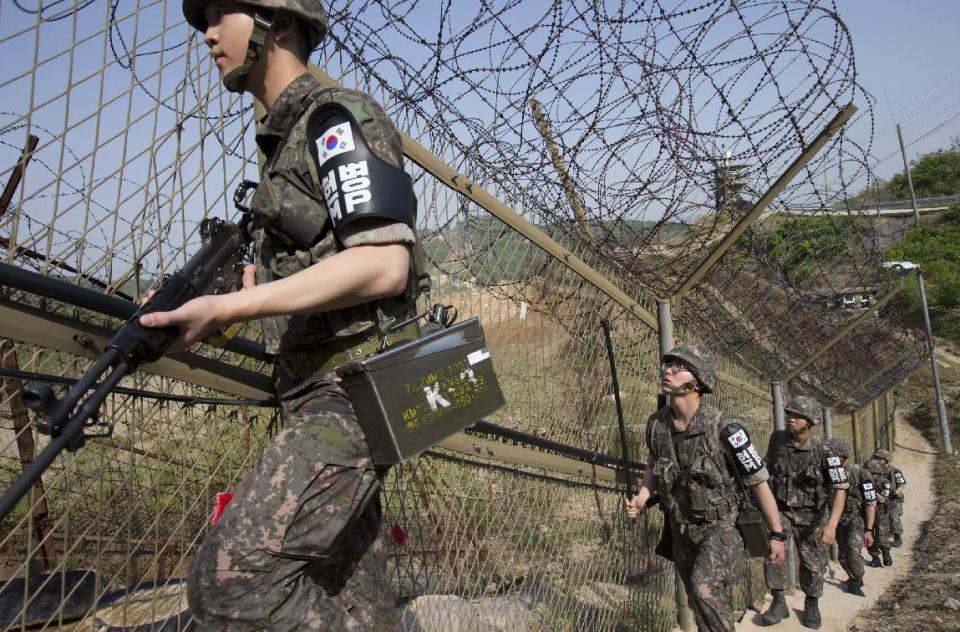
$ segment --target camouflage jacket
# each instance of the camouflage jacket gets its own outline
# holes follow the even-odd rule
[[[325,199],[317,176],[316,159],[311,150],[307,129],[311,114],[323,103],[340,103],[356,117],[368,146],[383,160],[394,166],[402,167],[402,148],[399,134],[380,106],[367,96],[353,90],[322,88],[310,74],[304,74],[293,81],[281,94],[257,131],[256,141],[265,156],[260,182],[253,195],[251,209],[256,245],[258,284],[290,276],[347,247],[367,244],[414,243],[416,237],[407,225],[370,219],[338,240],[333,232]],[[376,322],[378,307],[388,314],[404,317],[411,314],[414,307],[409,300],[401,297],[339,310],[266,318],[262,322],[267,351],[278,355],[336,344],[337,339],[371,330]],[[297,225],[317,228],[320,236],[312,246],[305,250],[294,247],[284,234],[285,226]]]
[[[803,444],[795,445],[790,430],[779,430],[771,434],[766,457],[774,495],[781,508],[812,510],[818,512],[827,508],[834,489],[848,489],[849,482],[833,483],[826,475],[828,457],[833,456],[819,437],[813,434]]]
[[[675,429],[671,407],[665,406],[655,413],[647,420],[646,439],[648,450],[648,464],[654,471],[662,506],[675,522],[682,524],[696,524],[720,522],[731,523],[736,519],[738,506],[735,476],[731,468],[726,446],[719,434],[729,423],[737,423],[717,409],[707,405],[701,405],[686,429],[682,432]],[[762,466],[752,475],[743,477],[744,484],[748,487],[767,480],[767,471]]]
[[[876,505],[876,500],[865,500],[865,493],[867,487],[875,494],[872,475],[857,464],[847,463],[845,468],[849,485],[844,509],[841,520],[845,522],[862,515],[864,505]]]

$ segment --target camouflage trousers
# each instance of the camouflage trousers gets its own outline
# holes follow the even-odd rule
[[[903,498],[899,498],[891,501],[891,526],[893,534],[902,535],[903,533],[902,517],[903,511]]]
[[[886,504],[878,503],[874,528],[874,546],[867,550],[873,556],[879,556],[882,551],[889,551],[893,543],[893,535],[890,511]]]
[[[792,538],[797,554],[800,588],[809,597],[818,598],[823,595],[824,575],[829,557],[829,546],[819,543],[825,516],[822,512],[805,510],[781,509],[780,514],[784,533],[788,539]],[[770,590],[786,590],[791,585],[791,580],[788,576],[788,565],[785,560],[777,564],[773,564],[768,560],[764,560],[765,581]]]
[[[730,587],[743,577],[745,570],[744,542],[735,525],[719,523],[694,527],[703,529],[702,533],[691,533],[680,525],[672,523],[674,564],[687,592],[689,604],[695,616],[699,632],[732,632],[735,626]]]
[[[340,415],[336,422],[354,416],[352,405],[345,397],[319,394],[299,409],[303,413],[290,414],[285,403],[283,427],[250,472],[246,475],[219,522],[211,530],[195,555],[188,579],[188,602],[198,629],[206,632],[376,630],[396,627],[393,592],[386,571],[386,559],[379,537],[381,519],[378,472],[370,467],[333,465],[317,457],[329,451],[330,440],[337,441],[335,424],[316,423],[326,415]]]
[[[864,524],[862,516],[857,516],[850,519],[843,519],[839,522],[836,534],[839,561],[841,566],[850,579],[862,579],[865,571],[862,551],[864,544]]]

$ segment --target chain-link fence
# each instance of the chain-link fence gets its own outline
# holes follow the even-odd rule
[[[314,60],[343,84],[371,92],[401,128],[419,203],[418,228],[434,281],[430,300],[455,305],[462,316],[480,316],[507,404],[490,419],[521,439],[473,430],[391,470],[384,488],[384,530],[400,621],[423,630],[668,630],[678,621],[672,567],[652,553],[661,528],[658,510],[631,522],[623,516],[623,470],[584,455],[645,460],[644,423],[657,406],[659,363],[657,300],[674,301],[674,339],[704,342],[722,356],[722,382],[710,401],[745,424],[761,448],[772,430],[772,379],[832,406],[834,434],[851,440],[860,461],[878,446],[893,446],[891,388],[919,363],[923,348],[896,300],[878,304],[895,287],[882,268],[884,220],[857,204],[858,187],[871,187],[864,148],[839,131],[740,238],[681,296],[682,285],[847,100],[866,106],[852,124],[870,123],[870,100],[855,82],[851,42],[832,4],[812,2],[620,4],[615,12],[594,3],[552,2],[535,11],[516,2],[433,8],[400,2],[332,3],[331,37]],[[0,241],[6,262],[73,285],[135,300],[195,250],[202,217],[234,217],[229,195],[240,180],[257,177],[252,106],[221,89],[218,75],[173,0],[0,4],[0,49],[10,61],[0,72],[4,109],[0,123]],[[277,428],[267,365],[205,346],[192,360],[166,359],[125,380],[103,409],[113,432],[59,458],[0,528],[0,629],[87,629],[188,628],[183,579],[220,492],[232,492]],[[5,489],[48,441],[31,427],[21,399],[23,381],[36,378],[59,384],[82,374],[120,321],[66,301],[5,289],[0,305],[4,385],[0,415],[0,488]],[[601,321],[611,323],[630,454],[623,456]],[[766,589],[755,561],[733,593],[739,609],[754,603]],[[812,201],[821,208],[798,218],[778,211]],[[522,437],[551,440],[571,450],[564,452]],[[256,339],[258,327],[250,323],[239,334]],[[856,328],[831,341],[855,317]]]

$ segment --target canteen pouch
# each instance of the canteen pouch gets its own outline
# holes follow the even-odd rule
[[[737,519],[736,525],[742,536],[747,553],[751,557],[765,557],[770,554],[769,541],[770,533],[761,512],[751,504],[746,502],[741,502]]]

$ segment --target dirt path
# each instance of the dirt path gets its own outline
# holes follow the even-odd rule
[[[890,583],[908,573],[913,563],[912,546],[919,532],[919,525],[930,518],[933,508],[933,489],[930,483],[935,450],[905,419],[905,414],[897,413],[897,444],[893,462],[903,471],[908,483],[905,500],[903,522],[904,526],[903,547],[892,549],[894,566],[879,569],[867,567],[864,579],[866,598],[856,597],[843,591],[841,585],[846,575],[837,562],[830,562],[820,607],[823,623],[821,630],[832,632],[845,631],[862,609],[870,608]],[[753,630],[776,630],[780,632],[798,632],[809,630],[800,624],[798,616],[802,614],[804,594],[798,590],[786,599],[791,611],[790,618],[769,629],[758,625],[759,613],[748,611],[742,622],[736,625],[737,632]],[[769,594],[763,608],[769,603]]]

